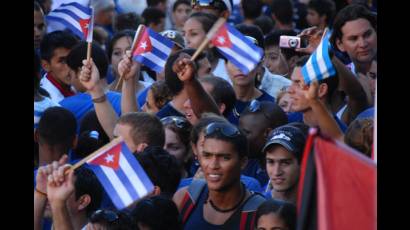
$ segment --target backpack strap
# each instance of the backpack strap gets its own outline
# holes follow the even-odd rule
[[[202,191],[206,184],[205,180],[200,179],[202,180],[194,180],[192,181],[184,195],[182,202],[182,207],[180,215],[181,215],[182,219],[182,223],[185,224],[188,218],[196,204],[197,201]]]
[[[254,227],[255,217],[257,208],[266,200],[263,196],[258,193],[252,193],[251,197],[247,200],[243,208],[241,213],[240,224],[240,230],[251,229],[255,228]]]

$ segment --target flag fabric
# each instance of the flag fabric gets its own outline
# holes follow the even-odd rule
[[[298,212],[297,230],[324,230],[328,229],[337,230],[351,229],[356,230],[375,230],[377,225],[377,166],[371,159],[342,143],[331,140],[318,134],[311,133],[307,141],[301,167],[301,173],[298,190],[298,200],[297,204]]]
[[[309,85],[311,81],[316,80],[321,80],[335,75],[336,71],[334,66],[331,61],[329,53],[329,47],[330,45],[329,40],[331,33],[327,32],[318,46],[311,56],[309,58],[307,62],[302,68],[302,76],[303,74],[305,84]]]
[[[217,32],[211,40],[211,43],[216,46],[219,51],[223,55],[238,68],[239,68],[242,73],[247,74],[253,70],[261,60],[263,55],[263,50],[259,47],[237,30],[231,25],[226,23],[220,27]]]
[[[92,8],[80,4],[75,2],[70,2],[72,3],[63,4],[49,13],[46,17],[47,24],[51,28],[55,28],[55,30],[69,29],[71,31],[82,39],[88,42],[92,42],[93,17],[93,12]]]
[[[137,160],[127,147],[125,143],[122,141],[107,149],[102,148],[100,153],[97,153],[94,157],[90,158],[87,162],[96,175],[110,197],[117,209],[122,209],[128,206],[137,200],[142,198],[154,190],[154,186]]]
[[[172,50],[174,43],[170,40],[163,36],[157,33],[149,28],[143,27],[139,38],[136,42],[133,54],[133,59],[138,62],[147,66],[154,71],[158,73],[162,71],[169,56]]]

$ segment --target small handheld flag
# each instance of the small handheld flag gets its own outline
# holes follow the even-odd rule
[[[161,35],[157,33],[149,28],[143,27],[141,33],[141,35],[136,42],[135,48],[133,51],[133,59],[138,62],[147,66],[153,70],[158,73],[161,72],[165,65],[166,61],[170,54],[173,46],[173,42]]]
[[[80,4],[75,2],[70,2],[72,3],[63,4],[49,13],[46,17],[47,24],[52,27],[57,28],[61,28],[61,24],[65,28],[67,28],[82,39],[88,42],[92,42],[93,16],[92,18],[93,12],[92,8]],[[60,24],[54,26],[52,24]]]
[[[335,75],[336,71],[334,66],[331,61],[329,53],[329,40],[331,33],[327,30],[325,30],[323,37],[320,43],[316,49],[313,53],[309,58],[307,62],[302,68],[302,76],[303,74],[305,84],[309,85],[311,81],[316,80],[321,80]]]
[[[135,201],[142,198],[153,191],[154,186],[141,166],[123,141],[112,141],[110,147],[108,148],[104,146],[92,157],[86,161],[94,172],[113,202],[117,209],[122,209],[130,205]]]
[[[218,30],[214,37],[212,38],[211,43],[216,46],[219,51],[231,62],[237,67],[245,74],[247,74],[253,70],[258,64],[261,60],[263,55],[263,50],[257,46],[250,40],[232,26],[225,22]]]

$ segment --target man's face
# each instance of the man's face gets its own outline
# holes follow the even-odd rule
[[[70,51],[70,49],[62,48],[58,48],[54,50],[51,60],[50,61],[50,62],[45,61],[47,62],[47,66],[45,69],[53,75],[59,83],[70,87],[72,74],[70,74],[70,69],[66,63],[66,59]]]
[[[191,18],[186,21],[184,25],[182,34],[183,34],[186,44],[187,48],[192,48],[197,49],[200,45],[204,39],[206,35],[206,33],[203,28],[201,23],[195,18]]]
[[[127,124],[118,124],[118,122],[115,126],[114,131],[114,137],[116,137],[121,136],[124,140],[124,141],[131,152],[136,152],[137,150],[138,143],[134,143],[131,133],[131,126]]]
[[[289,93],[287,92],[285,92],[283,96],[279,99],[278,103],[279,107],[281,107],[282,108],[284,112],[288,113],[292,111],[291,109],[292,101],[292,100]]]
[[[284,192],[296,187],[299,179],[300,166],[295,156],[281,145],[275,145],[270,147],[266,153],[266,169],[272,184],[274,190],[278,192]]]
[[[278,215],[278,214],[271,212],[267,214],[265,214],[260,216],[257,223],[257,228],[254,230],[269,230],[267,229],[276,230],[289,230],[289,229],[286,223],[283,219],[283,218]]]
[[[337,45],[340,50],[348,53],[349,57],[355,62],[362,63],[367,63],[371,62],[377,53],[377,35],[375,29],[373,28],[368,20],[362,18],[346,22],[344,26],[341,29],[343,35],[341,40],[337,39]]]
[[[301,67],[296,66],[291,76],[291,80],[292,82],[288,89],[289,94],[292,101],[291,110],[297,112],[303,112],[309,109],[310,109],[308,102],[305,96],[306,89],[302,89],[302,83],[304,83],[303,77],[301,71]]]
[[[129,36],[124,36],[117,40],[113,46],[113,50],[111,56],[111,63],[113,71],[116,77],[119,76],[118,69],[118,65],[119,63],[122,59],[126,51],[127,50],[131,49],[132,38],[128,37]]]
[[[115,8],[113,7],[109,7],[103,10],[102,10],[95,15],[95,20],[97,24],[105,26],[110,25],[112,24],[115,14]]]
[[[209,190],[225,191],[235,184],[240,178],[242,163],[240,158],[233,145],[229,142],[212,138],[205,138],[203,148],[198,157],[201,167],[204,173],[205,178],[207,182]]]
[[[264,64],[266,68],[268,68],[271,73],[279,75],[288,75],[289,73],[289,66],[284,56],[281,52],[279,47],[277,46],[269,46],[265,49],[265,53]]]
[[[46,31],[46,27],[44,21],[44,16],[42,12],[34,10],[34,46],[35,48],[39,48],[40,47],[40,43],[44,36]]]
[[[165,140],[164,149],[168,151],[170,154],[174,156],[181,165],[183,164],[186,158],[187,150],[187,148],[183,143],[177,133],[176,133],[172,130],[169,128],[165,128]]]
[[[189,5],[183,4],[179,4],[178,6],[173,13],[173,19],[176,26],[176,27],[181,28],[183,27],[185,22],[188,18],[188,17],[191,12],[191,8]]]
[[[240,117],[239,122],[239,127],[243,130],[245,134],[249,144],[250,156],[254,156],[255,157],[259,155],[265,143],[265,131],[267,130],[267,126],[265,121],[266,119],[263,114],[248,114]]]

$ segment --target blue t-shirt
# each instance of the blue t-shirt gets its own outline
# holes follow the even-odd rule
[[[374,118],[374,116],[375,112],[374,107],[371,107],[367,109],[360,113],[355,119],[370,118]]]
[[[161,110],[156,113],[156,116],[161,119],[162,118],[169,116],[178,116],[185,117],[185,115],[176,110],[170,103],[169,101]]]
[[[231,112],[230,111],[227,118],[230,123],[237,125],[238,125],[240,115],[246,107],[248,107],[251,102],[252,101],[246,101],[246,102],[238,100],[236,100],[235,105]],[[261,101],[268,101],[275,102],[275,98],[270,95],[264,91],[263,90],[259,90],[263,93],[262,94],[260,97],[256,98],[256,100]]]
[[[77,121],[77,130],[79,130],[79,125],[81,121],[85,114],[94,108],[94,107],[91,96],[89,94],[85,93],[78,93],[76,95],[64,98],[63,100],[59,102],[60,105],[73,113]],[[121,114],[121,94],[116,92],[110,91],[108,91],[106,95],[109,102],[110,102],[118,116],[122,115]]]
[[[255,179],[251,177],[243,175],[241,175],[240,179],[241,181],[245,186],[248,190],[256,192],[262,192],[262,188],[259,182]],[[190,178],[185,178],[181,179],[178,189],[185,187],[191,184],[193,179],[193,177],[188,177]]]
[[[244,169],[242,170],[242,174],[253,178],[257,180],[261,185],[266,184],[269,180],[269,176],[268,176],[266,171],[260,166],[259,161],[258,159],[250,159],[249,158],[248,163]]]

